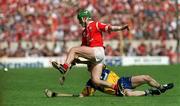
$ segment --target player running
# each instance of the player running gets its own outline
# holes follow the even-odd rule
[[[53,67],[57,69],[63,74],[67,72],[71,66],[72,61],[76,58],[78,57],[82,57],[86,59],[87,59],[93,63],[92,66],[90,73],[91,71],[91,79],[94,84],[104,86],[115,89],[117,88],[117,86],[100,79],[102,71],[103,64],[104,62],[105,54],[104,50],[102,32],[106,32],[110,33],[112,31],[121,31],[127,29],[129,30],[128,25],[120,26],[113,26],[108,24],[104,24],[99,22],[92,21],[90,12],[86,10],[83,10],[78,13],[77,17],[80,23],[84,29],[82,33],[82,42],[81,46],[71,48],[64,63],[65,64],[57,64],[57,63],[53,61],[52,63]]]
[[[96,90],[98,90],[104,93],[105,93],[117,96],[144,96],[155,95],[159,95],[174,87],[174,84],[172,83],[167,84],[163,85],[161,85],[154,79],[151,76],[147,75],[142,75],[127,77],[122,76],[122,77],[119,76],[114,72],[106,68],[105,67],[102,71],[101,77],[100,80],[107,81],[108,83],[115,84],[117,83],[118,87],[118,90],[113,90],[115,89],[105,87],[100,85],[98,86],[93,83],[91,79],[88,80],[85,87],[81,93],[77,95],[72,94],[60,93],[54,92],[50,90],[46,89],[45,91],[45,95],[48,97],[66,96],[80,96],[78,97],[90,96],[94,94]],[[136,88],[144,84],[148,84],[150,87],[154,87],[153,88],[142,91],[134,90]],[[90,70],[91,66],[89,64],[88,66],[88,70]]]

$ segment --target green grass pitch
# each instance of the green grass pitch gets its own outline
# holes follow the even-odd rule
[[[76,97],[67,97],[47,98],[43,92],[46,87],[52,90],[67,93],[71,93],[78,94],[82,89],[89,78],[89,74],[86,70],[86,68],[78,68],[74,67],[68,74],[64,86],[59,85],[58,80],[60,73],[54,69],[50,68],[33,68],[29,69],[25,68],[21,69],[10,69],[8,72],[0,71],[0,106],[180,106],[180,65],[170,65],[168,66],[141,66],[119,67],[110,67],[111,69],[116,71],[119,75],[129,76],[143,74],[149,74],[154,78],[161,83],[166,83],[171,82],[175,83],[175,88],[166,92],[166,93],[159,96],[137,97],[117,97],[101,93],[102,92],[96,92],[94,96],[82,98]],[[138,88],[139,90],[143,90],[147,88],[147,85]]]

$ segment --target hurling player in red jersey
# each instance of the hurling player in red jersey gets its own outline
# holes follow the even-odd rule
[[[117,88],[117,85],[112,84],[102,80],[100,80],[103,65],[105,57],[105,53],[104,50],[102,32],[108,32],[110,33],[112,31],[121,31],[126,29],[129,30],[128,25],[118,26],[113,26],[108,24],[104,24],[99,22],[92,21],[91,18],[91,14],[90,12],[86,10],[83,10],[78,13],[77,17],[80,23],[84,29],[82,33],[82,42],[81,46],[71,48],[64,63],[65,64],[57,64],[56,62],[52,61],[52,63],[53,67],[57,69],[63,74],[67,72],[70,67],[72,63],[72,62],[75,58],[82,57],[88,60],[93,64],[91,69],[91,79],[94,84],[103,86],[115,89]]]

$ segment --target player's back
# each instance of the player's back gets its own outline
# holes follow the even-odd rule
[[[115,72],[108,69],[104,69],[102,72],[101,76],[101,80],[104,80],[112,84],[116,84],[119,78],[120,78]],[[103,88],[102,92],[110,94],[115,94],[115,90],[111,89],[113,88],[108,88],[104,87]]]
[[[99,23],[101,22],[90,21],[87,26],[87,28],[82,32],[86,32],[87,33],[83,33],[82,42],[82,44],[87,46],[94,47],[103,47],[103,41],[102,32],[108,31],[105,29],[108,29],[108,25],[107,24]]]

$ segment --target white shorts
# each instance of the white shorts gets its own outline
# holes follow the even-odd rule
[[[93,47],[95,56],[96,62],[101,63],[103,63],[104,65],[105,59],[105,52],[103,47]]]

